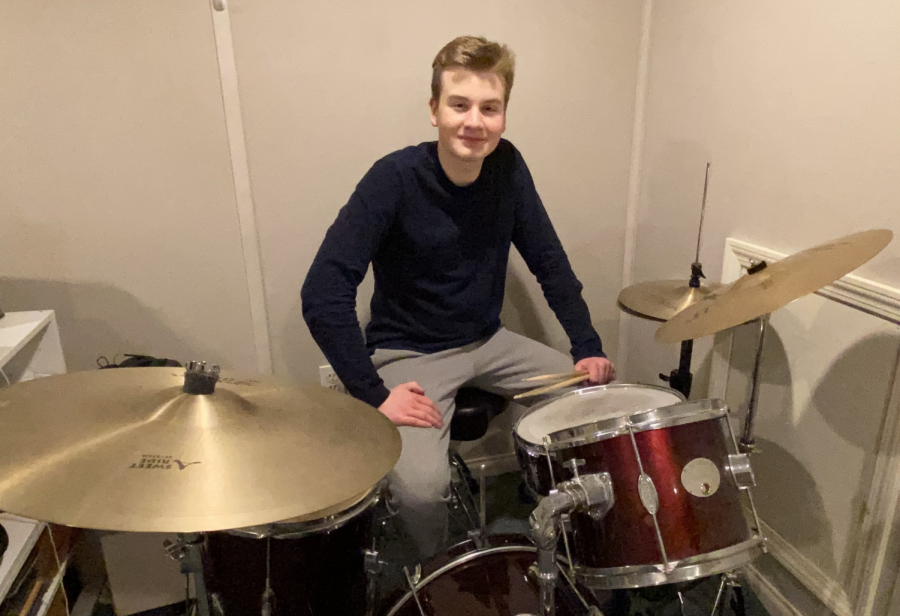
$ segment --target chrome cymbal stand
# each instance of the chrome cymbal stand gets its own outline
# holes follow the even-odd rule
[[[759,329],[754,366],[751,379],[750,388],[747,405],[747,412],[744,427],[740,441],[740,448],[743,453],[752,453],[755,449],[755,442],[753,436],[754,423],[758,402],[760,380],[759,376],[762,356],[766,333],[769,325],[770,314],[765,314],[759,318]]]
[[[201,533],[179,533],[177,542],[164,541],[163,545],[168,555],[174,560],[180,563],[181,571],[189,581],[191,575],[193,575],[196,599],[197,616],[211,616],[208,597],[203,576],[201,547],[205,539]],[[186,616],[192,614],[188,595],[185,606]]]
[[[746,616],[746,612],[742,586],[735,573],[732,571],[721,574],[721,580],[715,602],[712,609],[711,616],[718,616],[725,613],[726,601],[724,596],[726,592],[730,593],[730,604],[733,611],[737,616]]]
[[[692,379],[691,366],[693,346],[693,340],[682,341],[678,368],[671,371],[669,375],[659,374],[660,379],[669,383],[672,388],[682,393],[685,398],[689,398],[692,386]],[[699,259],[703,224],[708,190],[710,163],[707,163],[699,224],[695,260],[691,265],[691,276],[689,280],[689,287],[696,289],[700,288],[700,278],[705,278]]]

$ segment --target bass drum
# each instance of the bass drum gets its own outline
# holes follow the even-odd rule
[[[387,616],[456,616],[462,614],[469,616],[514,616],[540,614],[540,592],[536,575],[537,549],[521,537],[491,537],[490,547],[478,548],[470,541],[451,548],[449,561],[446,556],[436,563],[431,563],[422,579],[415,586],[415,593],[408,591],[387,611]],[[564,562],[560,558],[556,600],[556,613],[560,616],[589,616],[600,613],[594,605],[593,595],[586,589],[570,581]]]
[[[273,614],[277,616],[363,616],[369,613],[369,602],[373,600],[374,580],[366,573],[365,550],[372,545],[377,505],[384,485],[380,484],[368,492],[308,519],[298,518],[270,525],[210,533],[206,537],[203,555],[203,574],[209,596],[211,612],[215,616],[244,616],[261,613],[264,593],[270,589]]]

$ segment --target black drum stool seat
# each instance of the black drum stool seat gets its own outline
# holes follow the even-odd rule
[[[477,440],[483,437],[486,433],[491,420],[505,410],[508,401],[502,396],[472,387],[464,387],[459,389],[455,398],[456,408],[451,423],[450,440],[466,442]]]
[[[457,393],[455,400],[456,406],[450,427],[450,438],[454,443],[476,441],[486,435],[491,420],[504,411],[508,401],[502,396],[472,387],[462,387]],[[449,461],[456,474],[456,479],[451,482],[452,498],[455,507],[463,514],[469,537],[480,544],[484,530],[484,512],[480,510],[484,504],[484,494],[478,499],[474,496],[481,488],[455,447],[451,445],[449,452]]]

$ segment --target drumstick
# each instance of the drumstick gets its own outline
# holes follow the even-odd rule
[[[546,393],[587,380],[591,377],[587,374],[582,374],[582,375],[551,385],[539,388],[513,396],[514,400]]]
[[[579,376],[583,376],[589,373],[583,371],[576,371],[574,372],[566,373],[548,374],[522,379],[522,382],[531,382],[562,379],[570,379]]]

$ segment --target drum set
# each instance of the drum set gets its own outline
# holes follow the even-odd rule
[[[691,280],[642,283],[621,292],[620,305],[630,313],[664,322],[655,335],[662,342],[682,342],[682,363],[668,378],[669,386],[618,384],[566,390],[530,408],[514,425],[513,438],[525,485],[538,502],[530,517],[531,537],[474,536],[406,576],[406,589],[388,605],[378,605],[378,581],[384,525],[395,512],[385,478],[400,456],[398,429],[373,407],[325,388],[300,386],[270,377],[243,378],[220,373],[218,367],[192,362],[185,368],[124,368],[45,377],[0,389],[0,509],[31,518],[85,529],[179,533],[179,542],[165,546],[194,580],[197,611],[203,616],[340,615],[434,616],[529,615],[597,616],[597,594],[612,589],[641,588],[722,576],[713,614],[717,614],[724,590],[740,588],[733,572],[766,551],[751,491],[755,482],[750,460],[762,346],[770,312],[823,287],[871,259],[891,241],[891,231],[877,230],[850,235],[769,264],[758,264],[731,286],[701,286],[701,264],[693,263]],[[684,343],[752,321],[760,323],[759,347],[740,439],[726,404],[714,398],[688,401],[690,354]]]

